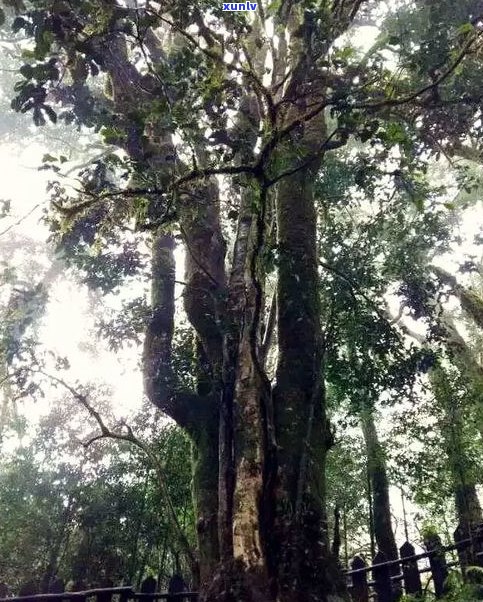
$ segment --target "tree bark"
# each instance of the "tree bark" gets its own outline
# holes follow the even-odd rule
[[[218,440],[218,418],[215,406],[213,403],[211,409],[213,415],[200,420],[200,427],[193,436],[192,457],[192,471],[193,503],[195,512],[200,572],[200,584],[203,588],[212,577],[218,565],[219,560],[218,521],[218,463],[219,459]]]
[[[459,525],[467,532],[483,522],[483,513],[476,489],[476,483],[473,464],[468,455],[466,449],[464,431],[465,417],[460,402],[453,397],[451,384],[446,374],[442,368],[438,367],[432,370],[430,377],[434,395],[438,398],[444,412],[444,422],[441,431],[444,446],[452,479],[455,505],[455,512]]]
[[[364,408],[361,413],[361,424],[366,448],[369,478],[371,483],[372,494],[373,522],[374,534],[378,550],[384,553],[387,560],[393,560],[398,558],[398,551],[392,526],[389,490],[389,483],[384,453],[378,437],[374,419],[374,411],[370,408]],[[398,574],[400,569],[396,566],[392,568],[392,574]]]
[[[431,266],[432,270],[442,283],[450,287],[451,287],[453,293],[459,300],[462,308],[475,323],[477,325],[481,328],[483,328],[483,300],[472,290],[466,288],[459,284],[453,275],[436,266]]]
[[[455,507],[458,520],[458,524],[473,528],[483,523],[483,513],[475,483],[472,482],[468,483],[455,485]]]
[[[315,172],[312,168],[305,168],[284,181],[279,187],[277,198],[277,218],[279,261],[279,273],[277,293],[278,307],[278,333],[279,355],[274,396],[274,412],[278,454],[278,479],[276,489],[276,517],[275,521],[276,549],[272,550],[278,578],[280,600],[330,600],[346,591],[338,571],[337,564],[330,552],[325,511],[325,461],[329,440],[325,410],[325,400],[322,369],[323,347],[320,318],[318,261],[316,239],[316,219],[313,195]]]
[[[143,355],[143,368],[145,389],[149,399],[188,432],[193,442],[193,494],[197,525],[199,571],[201,579],[208,579],[219,559],[216,532],[216,520],[218,508],[216,492],[218,457],[217,433],[218,411],[215,398],[208,390],[204,396],[180,391],[172,367],[172,338],[174,333],[175,243],[173,236],[161,230],[154,235],[152,245],[152,313],[145,337]]]
[[[274,396],[258,357],[261,312],[265,298],[259,264],[264,242],[264,213],[267,193],[259,171],[242,192],[239,224],[230,279],[225,279],[225,250],[220,224],[218,191],[215,180],[206,180],[178,191],[177,210],[186,251],[185,310],[199,338],[209,368],[205,396],[176,392],[174,376],[169,368],[174,312],[174,268],[164,260],[165,275],[161,278],[153,267],[153,286],[159,293],[157,300],[153,292],[153,318],[147,332],[145,350],[146,388],[151,399],[190,433],[194,442],[194,493],[197,506],[201,556],[217,554],[211,518],[217,509],[220,567],[203,596],[205,600],[278,600],[282,602],[339,600],[346,592],[342,577],[330,553],[325,512],[325,457],[329,444],[323,382],[323,347],[318,289],[319,280],[313,186],[321,159],[320,145],[325,136],[323,111],[303,122],[311,102],[320,103],[322,75],[314,68],[316,55],[309,15],[289,4],[284,12],[291,45],[277,56],[282,77],[291,72],[288,83],[279,88],[284,99],[277,124],[276,108],[267,106],[271,128],[282,128],[301,116],[301,127],[295,128],[287,142],[298,148],[307,165],[277,185],[277,218],[279,257],[277,294],[279,355]],[[250,91],[240,104],[240,114],[248,117],[237,136],[242,143],[237,160],[252,165],[261,122],[257,110],[268,102],[254,76],[249,78]],[[325,47],[348,26],[360,3],[352,0],[336,14],[326,11],[334,31],[328,31]],[[260,23],[257,19],[245,51],[256,75],[264,70],[265,54],[257,51]],[[136,73],[119,72],[111,51],[116,105],[124,110],[126,73],[135,82]],[[208,416],[220,426],[218,452],[218,506],[213,495],[214,472],[209,474],[217,449]],[[166,154],[158,144],[162,179],[170,180]],[[284,165],[299,162],[299,154],[280,148]],[[206,165],[203,149],[195,149],[199,167]],[[201,572],[209,577],[214,565],[209,561]]]

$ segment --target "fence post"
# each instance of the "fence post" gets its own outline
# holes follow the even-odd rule
[[[429,556],[429,560],[431,571],[433,578],[436,598],[441,598],[446,592],[446,581],[448,574],[448,570],[441,540],[439,536],[435,533],[428,533],[425,537],[424,544],[428,552],[432,552]]]
[[[128,602],[129,598],[132,597],[133,591],[132,593],[132,589],[130,593],[126,592],[125,591],[121,593],[119,600],[119,602]],[[153,601],[154,602],[154,598]]]
[[[353,602],[368,602],[369,598],[369,591],[367,581],[367,571],[362,572],[351,575],[352,585],[350,592]],[[359,556],[355,556],[351,563],[351,571],[362,569],[366,567],[365,561]]]
[[[168,591],[169,597],[167,598],[168,602],[173,602],[174,600],[178,600],[181,602],[185,602],[185,598],[181,596],[177,596],[173,597],[172,594],[181,594],[187,591],[187,586],[183,578],[180,574],[176,573],[171,577],[168,586]]]
[[[65,592],[65,585],[64,580],[60,578],[57,578],[51,582],[49,589],[49,593],[61,593]]]
[[[112,593],[111,591],[107,591],[97,594],[97,597],[96,595],[97,601],[95,602],[112,602]],[[101,589],[102,588],[113,588],[114,586],[114,582],[109,578],[103,578],[100,584]]]
[[[82,579],[74,579],[71,589],[72,592],[78,592],[86,590],[87,588],[86,582]]]
[[[26,582],[20,587],[19,592],[19,597],[23,597],[37,595],[39,594],[39,591],[38,586],[36,582],[32,580]]]
[[[156,591],[157,583],[156,579],[152,576],[149,576],[142,582],[141,587],[141,593],[150,594],[154,594]]]
[[[415,555],[415,548],[410,542],[406,541],[400,548],[400,554],[402,561],[402,569],[405,593],[411,595],[422,597],[422,587],[418,565],[416,560],[404,560]]]
[[[377,596],[377,602],[392,602],[393,597],[392,592],[391,575],[389,567],[386,563],[387,561],[385,554],[379,550],[373,560],[373,565],[382,565],[380,566],[373,566],[372,571],[373,580],[375,581],[375,589]]]

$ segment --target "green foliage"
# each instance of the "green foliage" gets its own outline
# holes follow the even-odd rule
[[[321,281],[321,293],[325,311],[328,348],[327,377],[337,393],[353,399],[354,404],[377,400],[382,393],[400,399],[402,394],[410,395],[416,376],[428,369],[433,362],[431,354],[414,346],[406,346],[397,327],[391,324],[384,298],[392,289],[398,292],[418,317],[431,302],[434,292],[424,276],[427,257],[436,250],[443,252],[449,244],[449,221],[443,204],[425,183],[424,207],[409,207],[404,187],[395,190],[385,173],[383,152],[374,155],[362,151],[353,159],[345,155],[327,160],[318,187],[319,210],[324,225],[320,235],[320,253],[323,258],[324,275]],[[409,169],[406,175],[397,169],[396,179],[414,178],[413,170]],[[426,290],[418,285],[422,279]]]
[[[481,599],[482,589],[481,585],[476,585],[473,583],[465,582],[459,573],[455,572],[451,572],[447,580],[448,592],[444,597],[445,602],[473,602],[476,600]],[[469,567],[467,571],[471,572],[475,571],[481,574],[481,568],[477,567]]]
[[[334,418],[337,437],[337,442],[328,454],[327,467],[328,516],[331,533],[333,533],[335,507],[341,512],[341,536],[342,540],[341,557],[345,561],[345,544],[347,544],[349,559],[355,555],[368,552],[366,535],[368,525],[367,476],[364,445],[360,435],[358,436],[351,432]]]
[[[106,444],[96,450],[84,452],[74,440],[79,408],[71,407],[66,416],[58,410],[46,418],[29,444],[2,458],[0,464],[0,512],[3,517],[0,537],[1,577],[15,590],[29,578],[40,584],[50,574],[63,578],[67,582],[73,578],[95,586],[108,576],[118,584],[123,581],[136,584],[150,571],[166,580],[172,572],[178,550],[173,545],[172,527],[163,508],[165,503],[153,474],[142,456],[126,445]],[[192,544],[194,536],[194,520],[190,494],[190,445],[184,433],[170,425],[160,425],[155,429],[147,420],[148,412],[132,421],[135,430],[153,431],[152,442],[162,463],[170,497],[181,525]]]

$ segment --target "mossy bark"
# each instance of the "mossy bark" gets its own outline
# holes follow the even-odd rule
[[[389,483],[384,452],[379,440],[374,419],[374,412],[372,408],[364,408],[361,413],[361,424],[366,448],[368,471],[372,492],[373,528],[378,550],[384,553],[387,560],[398,559],[398,551],[391,520],[391,511],[389,491]],[[393,569],[393,574],[398,574],[399,569],[396,565]]]
[[[456,512],[458,520],[458,524],[463,526],[467,530],[473,529],[477,526],[483,524],[483,513],[476,487],[475,482],[463,483],[465,484],[456,483],[454,487],[455,503]]]
[[[257,186],[248,186],[242,191],[237,235],[229,281],[229,292],[226,317],[227,329],[225,335],[224,356],[225,392],[232,395],[232,419],[233,470],[235,477],[232,489],[228,486],[225,492],[233,498],[227,505],[231,514],[231,523],[225,536],[232,546],[233,567],[243,568],[244,578],[263,589],[268,583],[263,545],[260,506],[263,488],[265,449],[263,431],[262,401],[263,391],[260,372],[257,363],[259,343],[259,326],[257,316],[257,303],[261,302],[257,293],[255,280],[257,276],[253,271],[257,261],[255,255],[257,251],[256,214],[254,210],[260,202]]]
[[[481,328],[483,328],[483,300],[475,291],[466,288],[459,284],[454,276],[441,268],[436,266],[432,266],[432,270],[440,280],[444,284],[450,287],[453,293],[459,300],[463,309],[474,322]]]
[[[252,361],[249,334],[244,332],[240,346],[238,375],[235,390],[236,413],[235,420],[235,436],[236,446],[235,463],[237,478],[234,490],[233,519],[233,529],[234,559],[243,562],[251,572],[264,574],[264,560],[261,540],[259,508],[262,490],[264,450],[261,429],[260,402],[260,381]]]
[[[474,461],[468,453],[467,446],[468,437],[466,416],[465,399],[459,399],[446,372],[442,367],[438,366],[431,371],[430,379],[434,394],[443,411],[443,416],[441,432],[443,446],[446,452],[452,481],[455,505],[455,512],[459,525],[467,532],[483,522],[483,514],[476,488],[478,471]]]
[[[218,423],[217,416],[212,416],[213,420],[199,421],[203,428],[198,429],[193,438],[192,455],[192,486],[198,546],[199,567],[201,586],[207,583],[212,577],[219,562],[218,522]]]
[[[323,384],[323,344],[320,322],[318,259],[316,241],[317,223],[313,201],[314,172],[307,167],[293,175],[279,187],[277,198],[277,219],[279,252],[278,307],[278,332],[279,354],[274,402],[275,429],[278,449],[278,474],[274,531],[276,544],[272,549],[279,590],[279,599],[284,601],[329,600],[345,595],[345,585],[330,551],[325,512],[325,461],[329,439],[325,408],[325,398]]]

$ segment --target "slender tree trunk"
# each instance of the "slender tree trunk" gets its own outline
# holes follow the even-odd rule
[[[464,436],[464,418],[461,403],[451,395],[451,387],[445,372],[437,367],[432,373],[432,381],[435,386],[433,391],[439,396],[445,412],[445,419],[442,434],[452,478],[456,513],[458,524],[467,532],[483,522],[483,514],[476,488],[473,463],[467,454]]]
[[[458,284],[456,278],[451,274],[436,266],[431,266],[432,270],[441,281],[442,283],[451,287],[453,293],[459,300],[463,309],[474,322],[481,328],[483,328],[483,301],[477,293]]]
[[[466,529],[483,522],[483,513],[477,492],[475,480],[470,469],[471,463],[467,454],[463,436],[463,426],[470,423],[467,416],[462,416],[462,409],[452,391],[446,375],[439,365],[428,373],[434,394],[444,411],[445,418],[441,432],[452,476],[456,516],[460,525]],[[443,314],[439,319],[439,325],[445,335],[445,342],[451,359],[469,383],[469,390],[479,389],[483,381],[483,371],[474,354],[458,331],[451,316]],[[457,294],[465,294],[453,276],[442,270],[433,266],[433,270],[445,284],[453,286]],[[472,421],[483,437],[483,421],[478,419],[481,415],[481,405],[472,408],[472,402],[468,401],[466,412],[475,412],[477,419]],[[425,339],[404,326],[404,331],[423,345],[427,344]],[[478,324],[478,313],[471,313],[469,305],[464,305],[462,299],[459,299],[465,309]],[[476,295],[469,291],[465,291],[471,293],[473,301],[477,301]]]
[[[372,408],[364,408],[361,413],[361,424],[366,448],[368,467],[368,472],[372,493],[371,499],[373,514],[373,528],[378,550],[383,552],[388,560],[398,559],[398,551],[392,526],[389,490],[389,483],[384,453],[379,440],[374,420],[374,413]],[[393,574],[399,573],[398,567],[394,567]]]
[[[218,451],[217,438],[218,410],[213,396],[209,390],[203,395],[184,393],[178,390],[175,373],[173,374],[171,360],[174,325],[174,287],[175,283],[174,240],[172,236],[161,231],[154,236],[152,247],[152,315],[145,337],[143,357],[145,389],[151,401],[163,410],[188,432],[194,444],[194,460],[193,491],[197,521],[199,572],[203,579],[207,579],[218,561],[217,543],[213,533],[213,524],[216,520],[218,505],[213,489],[217,482]],[[194,573],[193,577],[196,581],[199,577]]]
[[[483,513],[476,487],[474,483],[469,483],[465,484],[455,484],[455,505],[458,518],[458,522],[468,528],[474,527],[483,523]]]

